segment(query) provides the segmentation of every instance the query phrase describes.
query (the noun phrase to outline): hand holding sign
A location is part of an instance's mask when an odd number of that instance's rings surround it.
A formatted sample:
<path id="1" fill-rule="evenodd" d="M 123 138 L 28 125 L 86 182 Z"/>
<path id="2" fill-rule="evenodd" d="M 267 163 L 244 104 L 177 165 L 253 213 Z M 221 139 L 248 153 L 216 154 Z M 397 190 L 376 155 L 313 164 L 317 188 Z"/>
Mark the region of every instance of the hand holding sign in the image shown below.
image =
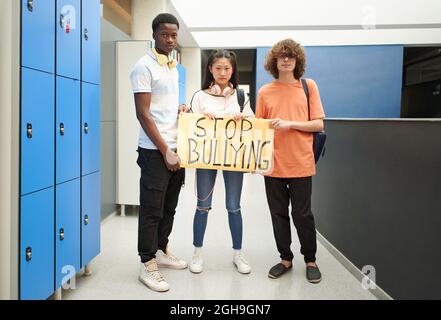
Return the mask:
<path id="1" fill-rule="evenodd" d="M 188 113 L 190 111 L 190 107 L 189 109 L 185 104 L 181 104 L 179 107 L 179 114 L 184 113 Z"/>
<path id="2" fill-rule="evenodd" d="M 239 113 L 235 115 L 234 114 L 233 118 L 235 121 L 239 121 L 248 117 L 246 115 L 242 113 Z"/>
<path id="3" fill-rule="evenodd" d="M 213 121 L 204 115 L 196 114 L 181 114 L 179 118 L 178 133 L 178 152 L 179 156 L 182 161 L 181 166 L 187 167 L 249 172 L 257 171 L 267 173 L 271 170 L 273 159 L 273 147 L 274 131 L 270 126 L 270 120 L 251 118 L 243 118 L 237 121 L 231 117 L 215 117 L 213 114 Z"/>
<path id="4" fill-rule="evenodd" d="M 168 170 L 172 171 L 176 171 L 181 168 L 180 167 L 181 162 L 179 157 L 177 153 L 173 152 L 170 148 L 168 148 L 164 157 L 163 157 Z"/>
<path id="5" fill-rule="evenodd" d="M 216 116 L 214 115 L 216 114 L 210 113 L 204 113 L 204 116 L 211 120 L 214 120 Z"/>
<path id="6" fill-rule="evenodd" d="M 292 123 L 290 121 L 278 119 L 279 118 L 274 118 L 276 119 L 271 120 L 271 124 L 273 128 L 278 129 L 287 129 L 291 128 Z"/>

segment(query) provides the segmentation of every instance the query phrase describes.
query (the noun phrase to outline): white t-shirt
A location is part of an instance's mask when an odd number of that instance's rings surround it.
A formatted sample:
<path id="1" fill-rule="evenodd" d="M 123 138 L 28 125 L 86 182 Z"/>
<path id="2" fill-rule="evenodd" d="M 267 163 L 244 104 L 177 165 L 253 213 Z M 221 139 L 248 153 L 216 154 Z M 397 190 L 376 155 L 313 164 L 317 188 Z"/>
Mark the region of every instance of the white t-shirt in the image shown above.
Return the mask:
<path id="1" fill-rule="evenodd" d="M 133 93 L 151 93 L 151 97 L 150 112 L 161 135 L 164 140 L 171 149 L 176 148 L 178 120 L 179 98 L 178 72 L 176 68 L 171 69 L 166 65 L 162 66 L 157 62 L 156 57 L 153 52 L 149 51 L 146 55 L 141 58 L 135 65 L 130 73 L 130 77 L 132 85 Z M 138 146 L 147 149 L 158 149 L 141 127 L 140 130 Z"/>
<path id="2" fill-rule="evenodd" d="M 217 116 L 233 116 L 240 113 L 240 106 L 237 99 L 237 91 L 235 90 L 233 94 L 226 97 L 222 96 L 216 96 L 206 92 L 203 90 L 198 90 L 193 96 L 191 103 L 192 112 L 201 114 L 208 113 L 212 113 Z M 248 103 L 244 106 L 243 113 L 247 116 L 254 117 L 254 114 Z"/>

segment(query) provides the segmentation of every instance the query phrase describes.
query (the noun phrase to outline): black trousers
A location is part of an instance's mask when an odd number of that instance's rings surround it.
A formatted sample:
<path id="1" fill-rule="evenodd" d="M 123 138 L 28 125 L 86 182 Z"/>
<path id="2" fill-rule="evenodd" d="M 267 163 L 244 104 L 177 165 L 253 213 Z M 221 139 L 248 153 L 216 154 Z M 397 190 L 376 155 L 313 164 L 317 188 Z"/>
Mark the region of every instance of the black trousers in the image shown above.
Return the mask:
<path id="1" fill-rule="evenodd" d="M 296 229 L 301 246 L 301 252 L 306 263 L 316 261 L 316 234 L 315 223 L 311 208 L 312 177 L 296 178 L 281 178 L 265 177 L 265 182 L 266 194 L 272 220 L 274 234 L 278 251 L 282 260 L 291 261 L 294 256 L 290 248 L 291 242 L 291 233 L 289 213 L 289 206 L 290 200 L 292 209 L 291 215 Z"/>
<path id="2" fill-rule="evenodd" d="M 168 238 L 172 230 L 175 212 L 177 206 L 179 194 L 185 179 L 185 170 L 183 169 L 173 172 L 168 170 L 161 154 L 158 150 L 151 150 L 139 148 L 137 163 L 141 169 L 140 188 L 140 201 L 138 225 L 138 250 L 141 261 L 144 263 L 154 258 L 158 249 L 165 251 L 168 243 Z"/>

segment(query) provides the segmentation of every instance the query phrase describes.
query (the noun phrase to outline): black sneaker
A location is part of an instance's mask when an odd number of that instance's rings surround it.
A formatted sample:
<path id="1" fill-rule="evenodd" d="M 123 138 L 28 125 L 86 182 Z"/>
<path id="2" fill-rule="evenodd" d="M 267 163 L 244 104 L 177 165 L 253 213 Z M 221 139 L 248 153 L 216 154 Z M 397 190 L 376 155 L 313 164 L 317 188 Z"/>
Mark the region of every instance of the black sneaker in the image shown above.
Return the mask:
<path id="1" fill-rule="evenodd" d="M 316 266 L 307 266 L 306 269 L 306 276 L 307 280 L 311 283 L 319 283 L 321 280 L 321 273 L 318 267 Z"/>
<path id="2" fill-rule="evenodd" d="M 271 268 L 268 274 L 268 277 L 274 279 L 275 279 L 281 276 L 287 272 L 288 271 L 292 269 L 292 263 L 290 267 L 287 267 L 281 263 L 279 263 L 277 264 Z"/>

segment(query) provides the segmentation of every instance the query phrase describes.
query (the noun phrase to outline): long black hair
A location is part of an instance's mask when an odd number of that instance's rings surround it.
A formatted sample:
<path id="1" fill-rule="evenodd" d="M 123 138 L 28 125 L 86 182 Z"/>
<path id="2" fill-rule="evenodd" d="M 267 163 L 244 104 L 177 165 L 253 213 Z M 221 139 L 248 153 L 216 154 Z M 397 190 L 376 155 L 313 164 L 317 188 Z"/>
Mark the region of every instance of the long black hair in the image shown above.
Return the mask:
<path id="1" fill-rule="evenodd" d="M 214 64 L 217 59 L 225 58 L 228 59 L 233 69 L 233 72 L 230 81 L 234 89 L 236 89 L 239 83 L 239 77 L 238 77 L 236 57 L 235 53 L 231 51 L 218 49 L 220 50 L 214 51 L 210 54 L 205 71 L 205 79 L 202 88 L 202 90 L 208 89 L 214 81 L 213 76 L 209 69 Z"/>

